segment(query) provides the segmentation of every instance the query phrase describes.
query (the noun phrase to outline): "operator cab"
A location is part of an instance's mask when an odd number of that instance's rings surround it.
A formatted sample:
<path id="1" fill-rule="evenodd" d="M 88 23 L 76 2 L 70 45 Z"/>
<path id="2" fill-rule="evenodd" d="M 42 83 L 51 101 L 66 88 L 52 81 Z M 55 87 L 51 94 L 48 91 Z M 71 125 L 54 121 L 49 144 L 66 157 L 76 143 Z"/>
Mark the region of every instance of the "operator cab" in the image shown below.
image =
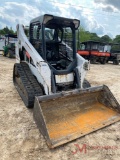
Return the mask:
<path id="1" fill-rule="evenodd" d="M 48 63 L 53 72 L 57 74 L 63 73 L 62 74 L 71 72 L 76 65 L 77 65 L 76 54 L 76 38 L 75 31 L 78 29 L 80 21 L 75 19 L 70 19 L 59 17 L 54 16 L 50 15 L 45 15 L 42 18 L 40 17 L 39 16 L 39 20 L 43 22 L 39 23 L 37 19 L 32 20 L 30 26 L 30 32 L 32 32 L 30 39 L 31 42 L 34 46 L 43 59 L 48 62 Z"/>

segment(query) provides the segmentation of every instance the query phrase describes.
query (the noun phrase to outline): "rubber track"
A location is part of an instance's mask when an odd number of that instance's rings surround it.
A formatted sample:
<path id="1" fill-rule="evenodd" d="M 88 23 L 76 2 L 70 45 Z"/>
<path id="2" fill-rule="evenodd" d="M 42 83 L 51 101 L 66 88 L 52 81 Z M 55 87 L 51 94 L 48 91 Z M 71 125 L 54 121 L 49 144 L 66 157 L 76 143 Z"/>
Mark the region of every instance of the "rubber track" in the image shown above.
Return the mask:
<path id="1" fill-rule="evenodd" d="M 14 79 L 14 83 L 16 87 L 16 88 L 18 91 L 20 95 L 26 106 L 26 107 L 30 108 L 34 106 L 34 104 L 35 96 L 39 96 L 43 95 L 43 92 L 41 87 L 37 80 L 33 75 L 30 70 L 28 65 L 26 63 L 22 62 L 22 63 L 15 64 L 15 70 L 14 72 L 17 72 L 17 73 L 19 76 L 21 83 L 22 84 L 18 84 Z M 14 74 L 15 77 L 15 73 Z"/>

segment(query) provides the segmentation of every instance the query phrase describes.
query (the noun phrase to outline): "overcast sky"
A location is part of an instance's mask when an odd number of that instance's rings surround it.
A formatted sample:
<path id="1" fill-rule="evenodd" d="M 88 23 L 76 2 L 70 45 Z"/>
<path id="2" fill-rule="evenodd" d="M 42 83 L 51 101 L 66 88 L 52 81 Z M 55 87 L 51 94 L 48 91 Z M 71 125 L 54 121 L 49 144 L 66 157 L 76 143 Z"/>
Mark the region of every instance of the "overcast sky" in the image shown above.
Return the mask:
<path id="1" fill-rule="evenodd" d="M 81 27 L 82 25 L 86 30 L 97 33 L 100 36 L 107 34 L 113 38 L 117 35 L 120 35 L 120 0 L 68 0 L 23 0 L 25 1 L 19 0 L 0 0 L 0 29 L 1 29 L 6 26 L 12 27 L 15 31 L 16 25 L 16 24 L 21 23 L 28 26 L 31 19 L 43 14 L 51 14 L 64 17 L 71 18 L 75 18 L 80 19 L 81 23 Z"/>

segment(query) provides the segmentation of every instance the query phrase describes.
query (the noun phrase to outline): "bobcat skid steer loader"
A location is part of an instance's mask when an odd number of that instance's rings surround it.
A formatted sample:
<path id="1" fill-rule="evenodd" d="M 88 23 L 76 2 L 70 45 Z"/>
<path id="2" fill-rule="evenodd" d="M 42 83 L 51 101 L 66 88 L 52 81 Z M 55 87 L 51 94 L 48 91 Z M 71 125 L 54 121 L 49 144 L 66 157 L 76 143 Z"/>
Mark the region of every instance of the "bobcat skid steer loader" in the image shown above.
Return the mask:
<path id="1" fill-rule="evenodd" d="M 75 19 L 71 19 L 49 15 L 45 14 L 32 20 L 29 27 L 29 34 L 28 38 L 25 34 L 25 29 L 23 25 L 17 25 L 18 43 L 16 49 L 16 62 L 14 66 L 13 74 L 13 78 L 14 84 L 26 106 L 29 108 L 34 106 L 33 113 L 34 118 L 36 123 L 42 134 L 45 138 L 49 147 L 53 148 L 78 138 L 82 136 L 106 126 L 120 120 L 120 107 L 118 103 L 110 91 L 107 86 L 90 87 L 89 82 L 85 80 L 86 73 L 89 68 L 89 64 L 87 60 L 86 60 L 76 53 L 76 31 L 79 26 L 79 20 Z"/>

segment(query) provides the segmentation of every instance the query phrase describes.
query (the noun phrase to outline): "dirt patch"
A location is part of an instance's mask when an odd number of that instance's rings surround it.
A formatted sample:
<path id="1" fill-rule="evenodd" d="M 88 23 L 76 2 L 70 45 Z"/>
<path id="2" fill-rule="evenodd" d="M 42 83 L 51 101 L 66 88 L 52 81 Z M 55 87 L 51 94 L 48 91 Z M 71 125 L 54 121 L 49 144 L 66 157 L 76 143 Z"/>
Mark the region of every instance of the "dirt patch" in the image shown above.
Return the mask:
<path id="1" fill-rule="evenodd" d="M 39 132 L 33 119 L 33 114 L 32 109 L 27 109 L 24 105 L 15 88 L 13 84 L 12 79 L 13 66 L 15 62 L 15 59 L 10 59 L 0 56 L 0 159 L 3 160 L 49 160 L 47 159 L 54 160 L 81 160 L 79 159 L 86 160 L 102 160 L 100 159 L 109 160 L 116 160 L 120 159 L 120 121 L 103 129 L 99 130 L 95 132 L 73 141 L 60 147 L 53 149 L 48 148 L 43 137 Z M 110 64 L 102 65 L 95 64 L 97 65 L 91 65 L 91 69 L 87 75 L 87 78 L 93 86 L 105 84 L 109 87 L 120 104 L 120 65 L 118 66 Z"/>

